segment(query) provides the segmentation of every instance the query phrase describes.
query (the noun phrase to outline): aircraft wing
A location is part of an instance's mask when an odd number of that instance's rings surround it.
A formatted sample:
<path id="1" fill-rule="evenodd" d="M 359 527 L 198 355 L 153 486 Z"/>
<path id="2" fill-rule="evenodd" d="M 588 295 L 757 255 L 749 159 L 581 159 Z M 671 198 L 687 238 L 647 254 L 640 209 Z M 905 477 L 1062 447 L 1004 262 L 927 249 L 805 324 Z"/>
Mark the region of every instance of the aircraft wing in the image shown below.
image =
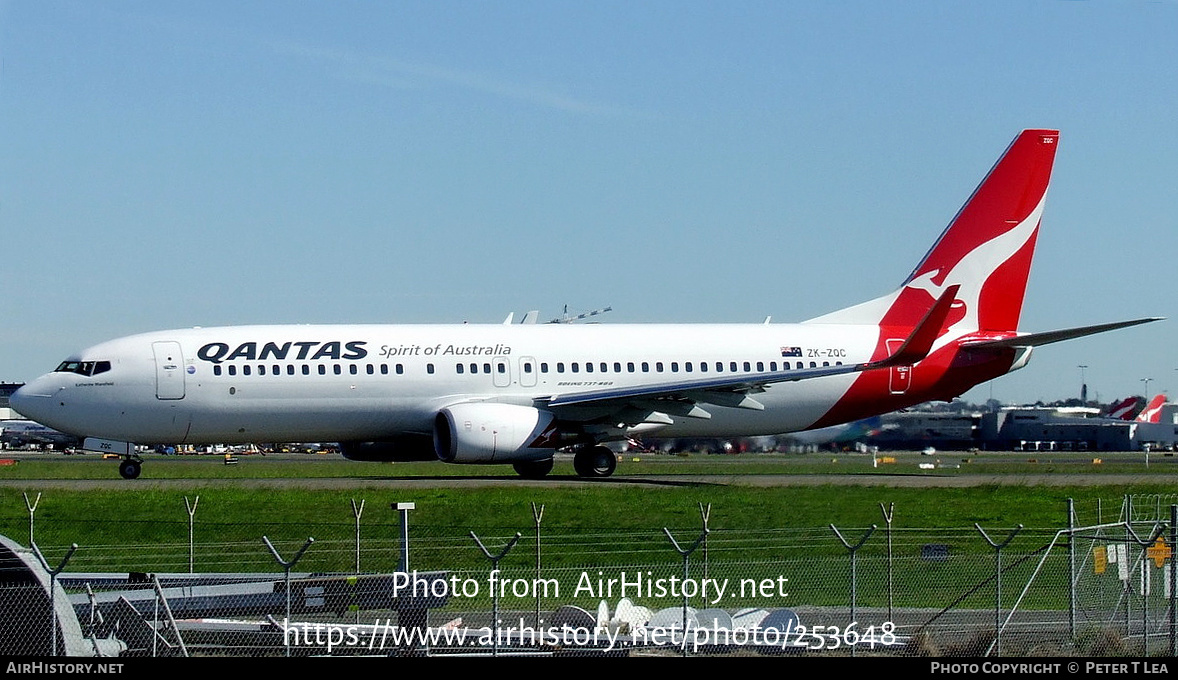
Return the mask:
<path id="1" fill-rule="evenodd" d="M 662 411 L 678 402 L 679 407 L 669 409 L 678 415 L 710 419 L 710 414 L 694 404 L 705 403 L 763 411 L 764 406 L 748 395 L 764 391 L 766 386 L 775 383 L 799 381 L 916 363 L 927 356 L 948 315 L 959 286 L 950 286 L 933 305 L 899 349 L 884 359 L 871 362 L 702 378 L 661 383 L 551 395 L 537 400 L 539 405 L 552 409 L 571 407 L 605 407 L 610 410 L 628 405 L 638 406 L 638 410 Z"/>
<path id="2" fill-rule="evenodd" d="M 1150 317 L 1139 319 L 1037 333 L 1027 334 L 992 340 L 964 341 L 961 346 L 971 349 L 977 349 L 1007 347 L 1031 347 L 1044 345 L 1085 336 L 1162 320 L 1164 317 Z"/>

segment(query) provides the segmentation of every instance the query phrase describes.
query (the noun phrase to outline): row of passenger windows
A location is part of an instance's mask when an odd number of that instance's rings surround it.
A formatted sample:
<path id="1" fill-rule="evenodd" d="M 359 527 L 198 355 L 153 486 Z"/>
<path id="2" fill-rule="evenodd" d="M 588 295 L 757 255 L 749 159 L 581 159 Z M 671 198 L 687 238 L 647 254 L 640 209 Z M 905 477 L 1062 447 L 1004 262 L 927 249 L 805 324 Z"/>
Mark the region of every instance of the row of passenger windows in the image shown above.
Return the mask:
<path id="1" fill-rule="evenodd" d="M 780 364 L 776 361 L 713 362 L 643 362 L 571 362 L 539 363 L 540 374 L 557 373 L 610 373 L 648 373 L 709 372 L 713 366 L 716 373 L 759 372 L 777 372 Z M 361 373 L 361 366 L 353 363 L 346 366 L 339 364 L 316 364 L 313 370 L 311 364 L 294 365 L 264 364 L 240 366 L 240 376 L 258 375 L 326 375 L 330 373 L 336 375 L 357 375 Z M 496 361 L 494 366 L 490 363 L 457 363 L 454 370 L 458 374 L 489 374 L 493 372 L 504 374 L 508 371 L 506 361 Z M 365 364 L 362 371 L 368 375 L 387 375 L 391 372 L 401 376 L 404 372 L 404 365 L 399 363 L 392 366 L 385 364 Z M 239 375 L 239 367 L 234 364 L 221 365 L 216 363 L 213 367 L 213 374 L 235 376 Z M 779 370 L 804 369 L 806 363 L 798 360 L 792 367 L 789 361 L 782 361 Z M 522 361 L 521 370 L 526 374 L 532 373 L 535 367 L 531 361 Z M 426 369 L 428 374 L 435 374 L 435 365 L 427 362 Z M 808 367 L 816 368 L 819 364 L 811 360 Z M 830 362 L 824 361 L 821 366 L 831 366 Z"/>
<path id="2" fill-rule="evenodd" d="M 711 364 L 707 362 L 659 362 L 626 362 L 623 367 L 622 362 L 587 362 L 555 363 L 555 372 L 588 373 L 598 372 L 603 373 L 613 372 L 618 373 L 653 372 L 660 373 L 667 372 L 676 373 L 709 372 Z M 781 362 L 780 369 L 777 361 L 737 362 L 729 362 L 715 361 L 714 372 L 755 372 L 770 372 L 805 368 L 805 362 L 797 361 L 793 367 L 788 361 Z M 540 373 L 550 373 L 550 368 L 548 362 L 540 362 Z M 809 368 L 818 368 L 818 362 L 810 361 Z M 458 374 L 464 372 L 460 363 L 457 367 Z M 530 365 L 524 364 L 525 373 L 530 371 Z M 830 362 L 824 361 L 821 366 L 831 366 Z M 471 364 L 471 372 L 475 372 L 476 364 Z M 834 364 L 842 366 L 842 361 Z"/>
<path id="3" fill-rule="evenodd" d="M 276 364 L 269 366 L 260 364 L 256 366 L 256 375 L 294 375 L 298 374 L 310 376 L 313 372 L 310 364 L 302 364 L 299 370 L 294 364 L 287 364 L 284 371 L 282 365 Z M 230 376 L 238 376 L 238 366 L 229 363 L 226 367 L 218 364 L 213 366 L 213 374 L 219 376 L 226 374 Z M 364 372 L 369 375 L 379 374 L 384 375 L 390 374 L 390 366 L 386 364 L 375 365 L 367 364 L 364 368 Z M 240 367 L 240 375 L 249 376 L 254 373 L 253 366 L 247 364 Z M 327 364 L 317 364 L 314 372 L 320 375 L 327 375 L 329 371 Z M 345 372 L 341 364 L 332 364 L 330 372 L 335 375 L 341 375 Z M 360 367 L 356 364 L 349 364 L 346 372 L 351 375 L 359 375 Z M 392 367 L 392 371 L 399 375 L 404 373 L 404 364 L 397 364 Z M 433 367 L 430 363 L 429 372 L 433 374 Z"/>

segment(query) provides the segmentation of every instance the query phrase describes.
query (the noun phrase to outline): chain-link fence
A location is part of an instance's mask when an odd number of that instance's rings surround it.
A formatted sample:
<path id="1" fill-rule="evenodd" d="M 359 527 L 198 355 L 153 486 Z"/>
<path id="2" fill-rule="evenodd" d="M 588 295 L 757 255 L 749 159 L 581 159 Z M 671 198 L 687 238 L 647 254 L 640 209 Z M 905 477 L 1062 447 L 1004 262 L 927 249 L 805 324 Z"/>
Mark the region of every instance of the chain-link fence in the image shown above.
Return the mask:
<path id="1" fill-rule="evenodd" d="M 878 527 L 748 530 L 709 526 L 703 507 L 698 525 L 624 532 L 545 526 L 541 508 L 533 508 L 534 524 L 506 533 L 502 528 L 411 526 L 402 517 L 361 523 L 361 511 L 314 525 L 259 528 L 257 540 L 207 541 L 190 531 L 188 542 L 98 544 L 82 525 L 37 526 L 31 502 L 27 538 L 11 517 L 0 543 L 0 623 L 5 654 L 92 656 L 383 654 L 590 655 L 739 655 L 1042 656 L 1174 653 L 1173 498 L 1124 498 L 1117 517 L 1082 522 L 1074 511 L 1068 524 L 1057 528 L 969 527 L 955 530 L 895 529 L 885 508 Z M 192 526 L 197 513 L 191 504 L 188 516 L 171 521 Z M 219 533 L 200 523 L 202 536 Z"/>

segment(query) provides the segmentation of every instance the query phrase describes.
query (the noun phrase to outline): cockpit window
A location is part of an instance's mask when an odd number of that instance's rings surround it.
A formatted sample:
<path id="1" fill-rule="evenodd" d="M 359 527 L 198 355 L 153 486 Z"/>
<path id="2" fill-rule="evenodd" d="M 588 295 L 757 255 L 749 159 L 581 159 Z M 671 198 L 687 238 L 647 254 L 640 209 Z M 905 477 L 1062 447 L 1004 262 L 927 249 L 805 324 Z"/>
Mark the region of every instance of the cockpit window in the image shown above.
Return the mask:
<path id="1" fill-rule="evenodd" d="M 100 374 L 111 370 L 111 362 L 107 361 L 90 361 L 86 362 L 70 361 L 63 361 L 55 370 L 55 372 L 70 372 L 85 376 L 91 376 Z"/>

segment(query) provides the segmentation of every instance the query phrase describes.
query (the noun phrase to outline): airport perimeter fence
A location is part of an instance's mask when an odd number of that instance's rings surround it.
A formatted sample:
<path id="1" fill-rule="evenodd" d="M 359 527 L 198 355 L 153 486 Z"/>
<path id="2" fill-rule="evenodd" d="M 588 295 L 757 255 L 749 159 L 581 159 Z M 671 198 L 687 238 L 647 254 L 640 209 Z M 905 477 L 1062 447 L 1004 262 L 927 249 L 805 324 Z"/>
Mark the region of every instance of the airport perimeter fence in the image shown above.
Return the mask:
<path id="1" fill-rule="evenodd" d="M 210 541 L 210 527 L 196 522 L 193 540 L 101 544 L 87 529 L 97 524 L 0 517 L 0 653 L 11 655 L 246 656 L 397 654 L 592 655 L 1092 656 L 1174 654 L 1174 499 L 1124 499 L 1117 517 L 1055 528 L 969 527 L 953 530 L 888 527 L 885 509 L 879 526 L 760 530 L 707 527 L 702 511 L 699 524 L 637 531 L 584 530 L 545 526 L 538 507 L 535 523 L 512 532 L 497 528 L 433 526 L 326 518 L 313 526 L 255 526 L 254 540 Z M 155 522 L 184 538 L 190 517 Z M 18 539 L 33 532 L 37 550 Z"/>

